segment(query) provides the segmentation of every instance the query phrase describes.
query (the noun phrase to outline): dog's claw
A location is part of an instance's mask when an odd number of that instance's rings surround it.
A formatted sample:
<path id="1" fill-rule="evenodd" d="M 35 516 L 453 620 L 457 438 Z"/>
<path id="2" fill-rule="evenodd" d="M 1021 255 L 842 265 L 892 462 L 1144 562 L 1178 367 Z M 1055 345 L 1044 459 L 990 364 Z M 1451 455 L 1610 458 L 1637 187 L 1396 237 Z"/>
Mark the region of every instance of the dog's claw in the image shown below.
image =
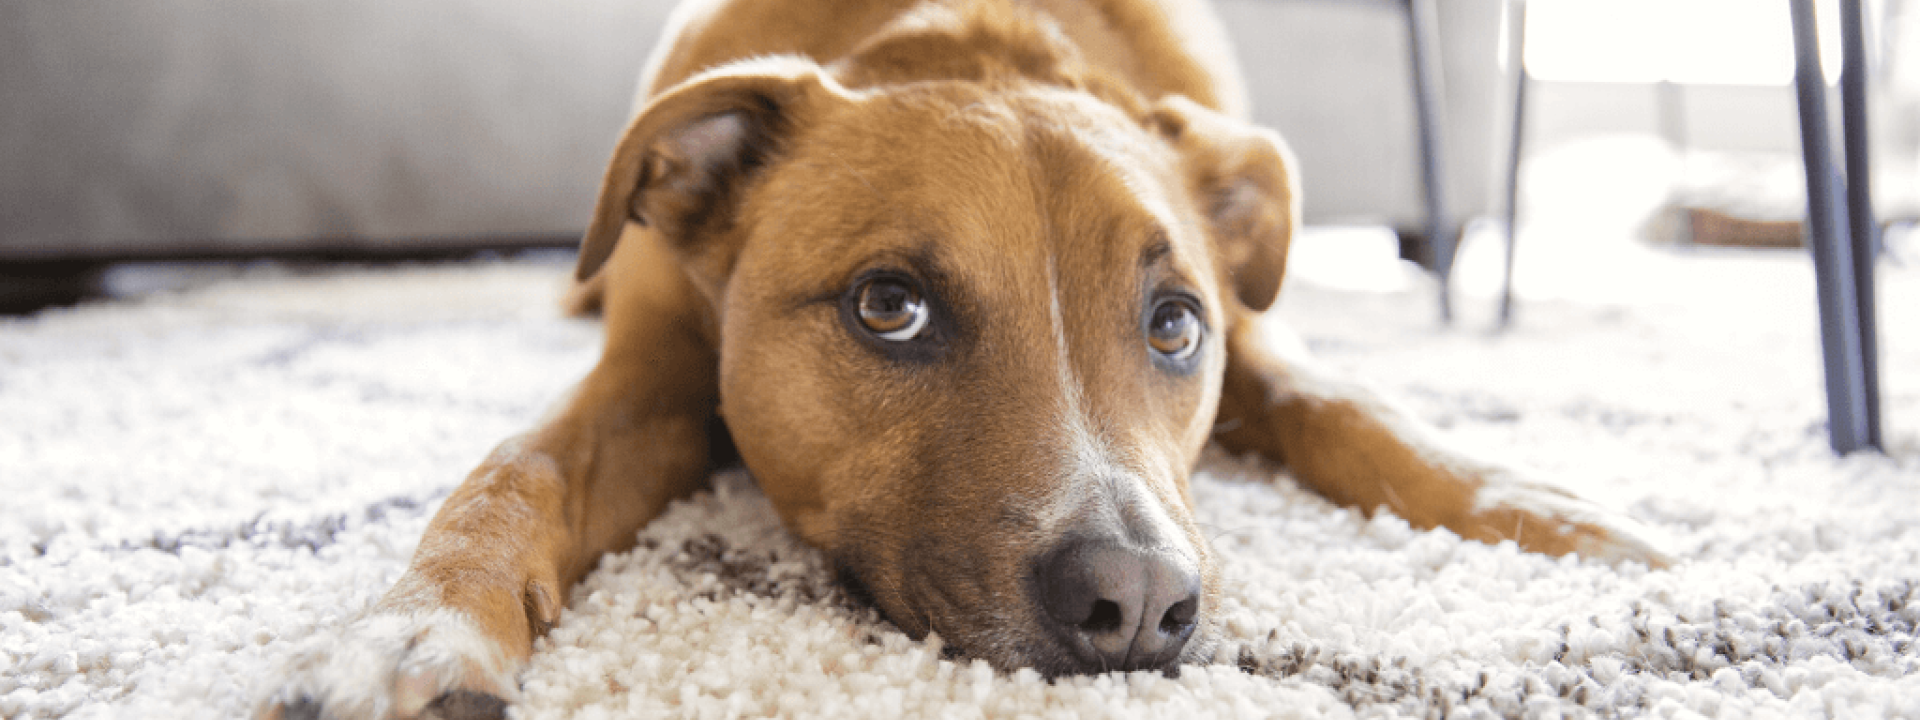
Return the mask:
<path id="1" fill-rule="evenodd" d="M 529 580 L 524 593 L 527 614 L 535 636 L 543 635 L 550 630 L 558 623 L 560 616 L 559 607 L 547 585 L 537 580 Z"/>
<path id="2" fill-rule="evenodd" d="M 320 704 L 309 697 L 303 695 L 286 704 L 272 708 L 266 716 L 270 720 L 322 720 L 324 715 Z"/>

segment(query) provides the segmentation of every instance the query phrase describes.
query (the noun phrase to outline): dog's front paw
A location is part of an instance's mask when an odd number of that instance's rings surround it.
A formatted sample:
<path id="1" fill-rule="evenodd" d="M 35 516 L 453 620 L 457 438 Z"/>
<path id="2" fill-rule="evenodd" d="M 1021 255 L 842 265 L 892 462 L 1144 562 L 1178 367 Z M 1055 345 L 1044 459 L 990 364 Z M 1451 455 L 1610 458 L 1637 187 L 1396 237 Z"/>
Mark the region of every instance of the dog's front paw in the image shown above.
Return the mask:
<path id="1" fill-rule="evenodd" d="M 1615 564 L 1632 561 L 1654 568 L 1670 566 L 1675 559 L 1665 548 L 1669 545 L 1659 532 L 1617 511 L 1611 510 L 1553 486 L 1518 478 L 1506 472 L 1494 475 L 1477 491 L 1474 513 L 1476 527 L 1462 535 L 1492 542 L 1509 538 L 1525 550 L 1554 555 L 1574 554 Z"/>
<path id="2" fill-rule="evenodd" d="M 452 720 L 505 717 L 506 704 L 514 698 L 520 661 L 513 659 L 471 619 L 456 611 L 440 609 L 413 613 L 373 612 L 337 630 L 311 639 L 295 652 L 256 714 L 263 720 L 317 720 L 442 718 Z"/>

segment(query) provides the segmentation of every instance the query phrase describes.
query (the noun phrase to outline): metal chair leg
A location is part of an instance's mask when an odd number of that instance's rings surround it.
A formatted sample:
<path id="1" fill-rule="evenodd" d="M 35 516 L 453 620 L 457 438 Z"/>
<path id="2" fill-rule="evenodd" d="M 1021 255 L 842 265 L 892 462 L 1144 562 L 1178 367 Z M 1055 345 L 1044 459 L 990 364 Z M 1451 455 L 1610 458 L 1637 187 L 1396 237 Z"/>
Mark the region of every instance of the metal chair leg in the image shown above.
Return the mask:
<path id="1" fill-rule="evenodd" d="M 1877 331 L 1877 307 L 1875 287 L 1875 265 L 1878 255 L 1878 224 L 1872 209 L 1867 108 L 1867 69 L 1861 0 L 1840 0 L 1843 64 L 1841 79 L 1842 119 L 1846 160 L 1848 207 L 1852 263 L 1864 392 L 1865 439 L 1868 446 L 1884 449 L 1881 423 Z"/>
<path id="2" fill-rule="evenodd" d="M 1821 67 L 1813 0 L 1790 0 L 1796 63 L 1795 77 L 1808 195 L 1808 226 L 1815 268 L 1828 401 L 1830 441 L 1836 452 L 1845 453 L 1871 447 L 1865 360 L 1862 341 L 1858 279 L 1851 244 L 1845 240 L 1849 224 L 1841 194 L 1844 182 L 1834 164 L 1826 103 L 1827 88 Z"/>
<path id="3" fill-rule="evenodd" d="M 1526 0 L 1513 0 L 1518 8 L 1508 16 L 1514 19 L 1514 27 L 1510 28 L 1510 62 L 1515 71 L 1512 124 L 1508 159 L 1505 216 L 1505 254 L 1499 310 L 1498 327 L 1503 330 L 1511 326 L 1513 319 L 1513 305 L 1514 265 L 1517 248 L 1518 208 L 1520 185 L 1520 167 L 1524 146 L 1526 94 L 1530 79 L 1525 65 L 1526 11 Z"/>
<path id="4" fill-rule="evenodd" d="M 1442 321 L 1450 323 L 1453 317 L 1450 276 L 1457 242 L 1456 229 L 1451 219 L 1446 200 L 1446 174 L 1443 160 L 1445 140 L 1440 103 L 1442 95 L 1436 7 L 1433 0 L 1406 0 L 1416 111 L 1418 119 L 1421 151 L 1421 164 L 1427 225 L 1426 247 L 1419 262 L 1436 275 L 1440 283 L 1439 300 Z"/>

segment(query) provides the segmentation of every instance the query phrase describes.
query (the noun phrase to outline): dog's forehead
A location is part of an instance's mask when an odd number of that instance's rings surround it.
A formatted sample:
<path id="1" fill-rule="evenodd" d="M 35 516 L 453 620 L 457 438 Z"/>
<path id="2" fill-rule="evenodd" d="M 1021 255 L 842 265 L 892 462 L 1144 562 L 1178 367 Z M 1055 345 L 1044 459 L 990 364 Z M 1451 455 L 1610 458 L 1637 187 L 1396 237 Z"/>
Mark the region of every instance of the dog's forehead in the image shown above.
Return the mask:
<path id="1" fill-rule="evenodd" d="M 1143 258 L 1158 259 L 1197 277 L 1210 261 L 1173 149 L 1126 114 L 1085 94 L 1044 88 L 1018 92 L 981 92 L 968 88 L 917 88 L 911 91 L 876 94 L 806 131 L 776 183 L 782 200 L 762 210 L 763 236 L 777 243 L 803 238 L 809 247 L 788 249 L 831 261 L 813 266 L 851 273 L 872 257 L 913 252 L 949 255 L 952 264 L 987 274 L 1021 274 L 1022 269 L 1051 264 L 1074 273 L 1133 273 Z"/>

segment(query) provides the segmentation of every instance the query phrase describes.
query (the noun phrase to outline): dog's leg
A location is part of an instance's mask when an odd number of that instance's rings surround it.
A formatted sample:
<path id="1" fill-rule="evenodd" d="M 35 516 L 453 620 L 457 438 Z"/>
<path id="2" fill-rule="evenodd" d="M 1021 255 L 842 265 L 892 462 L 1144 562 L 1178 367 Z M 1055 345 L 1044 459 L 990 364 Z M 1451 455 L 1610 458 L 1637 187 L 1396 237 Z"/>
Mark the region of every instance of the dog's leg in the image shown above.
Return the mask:
<path id="1" fill-rule="evenodd" d="M 291 676 L 280 679 L 260 713 L 267 718 L 501 717 L 536 637 L 557 620 L 570 588 L 604 553 L 632 546 L 638 529 L 674 499 L 699 486 L 709 472 L 708 434 L 716 400 L 715 359 L 695 293 L 657 244 L 631 237 L 614 257 L 621 284 L 608 287 L 607 348 L 600 364 L 540 428 L 504 443 L 451 494 L 430 524 L 406 573 L 375 607 L 331 636 L 312 641 L 291 663 Z"/>
<path id="2" fill-rule="evenodd" d="M 1384 507 L 1420 528 L 1445 527 L 1464 537 L 1491 543 L 1510 539 L 1526 550 L 1556 555 L 1572 553 L 1610 560 L 1638 560 L 1659 566 L 1668 561 L 1640 524 L 1553 487 L 1530 481 L 1513 469 L 1470 457 L 1440 440 L 1434 430 L 1362 386 L 1331 377 L 1311 363 L 1298 339 L 1278 328 L 1265 327 L 1257 315 L 1238 320 L 1227 338 L 1229 358 L 1220 406 L 1217 439 L 1232 452 L 1254 451 L 1287 465 L 1296 479 L 1336 502 L 1370 511 Z"/>

